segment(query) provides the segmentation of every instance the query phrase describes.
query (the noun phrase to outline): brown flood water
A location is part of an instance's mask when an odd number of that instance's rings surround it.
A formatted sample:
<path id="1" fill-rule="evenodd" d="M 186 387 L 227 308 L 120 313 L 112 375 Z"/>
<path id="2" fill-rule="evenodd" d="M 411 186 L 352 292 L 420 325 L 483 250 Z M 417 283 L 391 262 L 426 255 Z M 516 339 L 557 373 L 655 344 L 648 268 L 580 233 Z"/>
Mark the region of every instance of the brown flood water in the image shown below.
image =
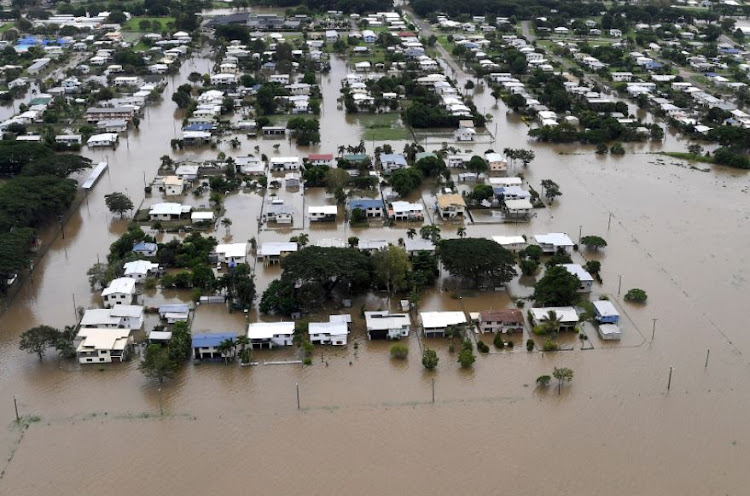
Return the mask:
<path id="1" fill-rule="evenodd" d="M 515 348 L 478 357 L 473 371 L 460 370 L 445 341 L 428 340 L 441 357 L 437 371 L 427 373 L 419 363 L 421 340 L 412 331 L 409 360 L 395 363 L 388 356 L 389 343 L 368 342 L 359 320 L 346 350 L 315 348 L 313 366 L 263 365 L 247 368 L 217 364 L 188 365 L 161 392 L 137 371 L 137 360 L 98 369 L 48 358 L 42 363 L 18 349 L 19 333 L 37 324 L 66 325 L 74 322 L 73 297 L 79 306 L 98 306 L 84 273 L 127 226 L 106 212 L 103 195 L 126 190 L 138 203 L 143 197 L 143 178 L 153 178 L 161 155 L 207 158 L 230 147 L 173 153 L 168 144 L 180 128 L 171 93 L 193 69 L 205 70 L 209 60 L 196 57 L 171 81 L 161 104 L 149 108 L 140 128 L 115 151 L 84 151 L 93 160 L 109 160 L 110 169 L 65 227 L 66 239 L 58 238 L 1 320 L 0 355 L 0 447 L 5 455 L 0 480 L 0 494 L 180 494 L 251 489 L 273 494 L 434 494 L 517 492 L 521 494 L 698 495 L 747 494 L 746 462 L 750 457 L 748 362 L 750 344 L 741 311 L 747 299 L 749 228 L 748 175 L 719 167 L 702 173 L 670 159 L 655 163 L 660 144 L 628 144 L 625 157 L 598 157 L 591 147 L 538 145 L 527 141 L 525 126 L 495 103 L 487 91 L 475 94 L 478 107 L 492 113 L 498 127 L 497 147 L 532 147 L 538 157 L 524 173 L 533 185 L 548 177 L 561 185 L 563 196 L 528 224 L 467 224 L 469 236 L 555 232 L 602 234 L 610 244 L 601 254 L 603 283 L 593 293 L 610 295 L 625 317 L 623 342 L 606 345 L 590 330 L 592 350 L 582 350 L 573 336 L 561 341 L 574 350 L 550 354 L 525 352 L 525 336 L 514 337 Z M 323 77 L 322 144 L 298 153 L 335 152 L 338 145 L 358 143 L 362 126 L 335 107 L 345 63 L 334 59 L 332 74 Z M 297 231 L 264 229 L 259 234 L 256 219 L 263 199 L 255 193 L 239 193 L 226 199 L 232 239 L 284 240 Z M 420 308 L 473 311 L 508 306 L 508 293 L 467 294 L 461 301 L 438 289 L 424 296 Z M 349 237 L 396 240 L 405 236 L 405 226 L 351 230 L 341 223 L 308 229 L 312 239 Z M 247 318 L 208 304 L 197 310 L 193 330 L 242 331 Z M 556 366 L 572 367 L 576 378 L 561 392 L 536 390 L 533 380 Z M 638 308 L 618 299 L 618 276 L 622 276 L 622 293 L 635 286 L 648 290 L 649 304 Z M 41 417 L 23 434 L 12 423 L 14 394 L 22 414 Z M 294 144 L 257 140 L 263 154 L 297 154 Z M 388 300 L 381 294 L 355 300 L 351 313 L 358 315 L 361 307 L 387 308 Z M 147 302 L 186 300 L 189 295 L 172 292 L 149 292 Z M 280 271 L 257 265 L 257 281 L 260 292 Z M 292 358 L 292 350 L 256 353 L 258 361 Z M 513 295 L 528 294 L 534 281 L 522 280 L 509 285 Z M 313 189 L 304 196 L 307 205 L 332 201 Z M 685 146 L 669 134 L 662 147 L 672 151 Z M 256 142 L 242 138 L 241 153 L 251 153 Z M 279 192 L 292 200 L 302 215 L 300 194 Z M 669 366 L 675 367 L 671 391 L 666 390 Z M 299 384 L 302 410 L 297 410 L 295 384 Z M 447 225 L 443 235 L 454 236 L 456 225 Z M 488 144 L 458 147 L 486 151 Z M 657 319 L 655 338 L 651 343 L 652 319 Z M 707 348 L 711 350 L 708 369 L 704 367 Z M 224 228 L 214 234 L 224 240 Z"/>

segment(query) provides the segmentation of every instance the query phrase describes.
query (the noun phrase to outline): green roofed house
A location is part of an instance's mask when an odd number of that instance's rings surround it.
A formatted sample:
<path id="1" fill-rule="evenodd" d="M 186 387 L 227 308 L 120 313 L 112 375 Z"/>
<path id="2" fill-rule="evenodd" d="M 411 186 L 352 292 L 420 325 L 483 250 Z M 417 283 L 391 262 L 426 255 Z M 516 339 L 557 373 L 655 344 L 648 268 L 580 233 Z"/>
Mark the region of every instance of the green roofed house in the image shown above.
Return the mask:
<path id="1" fill-rule="evenodd" d="M 358 164 L 365 163 L 370 157 L 366 154 L 346 154 L 341 158 L 345 161 L 354 164 Z"/>

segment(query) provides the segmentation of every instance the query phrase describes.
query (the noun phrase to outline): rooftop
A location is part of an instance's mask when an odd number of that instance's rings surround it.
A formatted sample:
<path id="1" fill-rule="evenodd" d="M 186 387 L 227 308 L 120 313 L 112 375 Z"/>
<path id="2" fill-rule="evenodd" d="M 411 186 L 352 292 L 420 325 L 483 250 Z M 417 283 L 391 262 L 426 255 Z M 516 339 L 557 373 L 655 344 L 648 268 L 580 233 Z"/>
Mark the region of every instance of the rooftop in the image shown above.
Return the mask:
<path id="1" fill-rule="evenodd" d="M 194 334 L 192 336 L 192 348 L 201 348 L 216 347 L 223 341 L 227 339 L 236 340 L 237 336 L 234 332 L 226 332 L 222 333 L 216 333 Z"/>

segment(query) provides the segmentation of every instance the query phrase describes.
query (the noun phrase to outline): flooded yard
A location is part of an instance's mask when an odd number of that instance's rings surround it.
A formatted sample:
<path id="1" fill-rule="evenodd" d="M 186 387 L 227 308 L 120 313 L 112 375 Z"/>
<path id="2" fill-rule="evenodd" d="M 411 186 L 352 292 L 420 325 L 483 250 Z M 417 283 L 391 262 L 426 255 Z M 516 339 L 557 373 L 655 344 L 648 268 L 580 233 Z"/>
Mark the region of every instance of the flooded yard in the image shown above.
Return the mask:
<path id="1" fill-rule="evenodd" d="M 623 157 L 597 156 L 591 146 L 547 146 L 528 141 L 524 124 L 486 91 L 474 93 L 476 106 L 493 116 L 487 131 L 497 130 L 497 148 L 522 147 L 534 149 L 537 158 L 522 173 L 530 185 L 552 178 L 564 194 L 526 223 L 473 222 L 440 224 L 444 237 L 455 237 L 458 225 L 475 237 L 566 232 L 577 242 L 578 233 L 603 235 L 609 243 L 605 250 L 575 252 L 573 261 L 601 260 L 603 284 L 595 284 L 592 299 L 606 294 L 624 315 L 622 342 L 603 342 L 592 328 L 584 350 L 578 335 L 563 335 L 558 353 L 526 352 L 530 329 L 511 337 L 513 349 L 495 350 L 490 335 L 478 335 L 492 350 L 478 356 L 473 370 L 461 370 L 447 340 L 423 339 L 412 325 L 407 360 L 391 359 L 389 342 L 368 341 L 361 315 L 362 309 L 398 309 L 398 298 L 378 293 L 355 299 L 350 309 L 324 308 L 317 317 L 346 312 L 355 317 L 347 348 L 315 347 L 312 366 L 262 363 L 297 359 L 292 349 L 256 352 L 257 365 L 189 364 L 160 389 L 137 370 L 138 360 L 101 367 L 84 367 L 50 357 L 41 362 L 17 348 L 20 333 L 38 324 L 60 327 L 75 323 L 75 306 L 98 307 L 98 294 L 92 292 L 85 273 L 128 226 L 105 210 L 103 194 L 123 190 L 138 204 L 144 198 L 143 182 L 155 176 L 161 156 L 201 158 L 252 153 L 255 145 L 269 157 L 337 152 L 338 145 L 356 145 L 368 127 L 366 118 L 351 118 L 335 105 L 347 64 L 333 57 L 331 73 L 322 77 L 321 144 L 299 148 L 292 142 L 242 138 L 240 150 L 231 150 L 226 140 L 216 149 L 170 150 L 170 140 L 177 137 L 181 118 L 170 96 L 192 70 L 203 70 L 210 61 L 200 56 L 184 63 L 180 75 L 170 79 L 162 102 L 148 108 L 139 128 L 116 151 L 84 150 L 86 157 L 109 161 L 109 169 L 65 226 L 65 238 L 46 236 L 51 249 L 34 269 L 34 275 L 0 317 L 0 423 L 8 427 L 0 433 L 0 448 L 5 455 L 0 478 L 1 494 L 168 494 L 233 491 L 246 487 L 275 494 L 434 494 L 518 492 L 569 495 L 592 494 L 732 495 L 747 493 L 746 461 L 750 458 L 750 388 L 747 380 L 750 340 L 742 315 L 750 280 L 748 174 L 715 166 L 705 173 L 649 153 L 680 147 L 669 133 L 664 143 L 631 144 Z M 275 192 L 295 208 L 292 227 L 258 227 L 264 196 L 252 190 L 229 195 L 223 201 L 232 228 L 218 227 L 213 234 L 221 241 L 285 241 L 305 229 L 311 241 L 353 236 L 398 242 L 415 223 L 351 228 L 341 207 L 336 223 L 308 223 L 306 207 L 336 203 L 323 189 L 288 191 L 283 187 Z M 454 287 L 444 273 L 436 287 L 421 298 L 418 310 L 478 311 L 505 308 L 532 293 L 534 280 L 516 278 L 504 292 L 468 292 Z M 191 329 L 243 333 L 248 322 L 280 318 L 229 312 L 219 303 L 198 306 Z M 557 367 L 571 367 L 576 375 L 558 396 L 556 387 L 536 388 L 535 379 Z M 146 305 L 190 300 L 188 291 L 145 291 Z M 279 266 L 255 266 L 259 295 L 281 272 Z M 632 287 L 644 288 L 650 297 L 646 306 L 627 304 L 621 297 Z M 409 201 L 422 198 L 430 224 L 436 188 L 428 185 Z M 440 365 L 431 373 L 420 362 L 423 347 L 436 349 Z M 14 424 L 13 396 L 22 416 L 37 416 L 24 433 Z M 373 138 L 366 149 L 389 143 L 398 153 L 408 141 Z M 453 145 L 484 154 L 488 142 Z M 671 389 L 667 390 L 669 367 L 674 368 Z"/>

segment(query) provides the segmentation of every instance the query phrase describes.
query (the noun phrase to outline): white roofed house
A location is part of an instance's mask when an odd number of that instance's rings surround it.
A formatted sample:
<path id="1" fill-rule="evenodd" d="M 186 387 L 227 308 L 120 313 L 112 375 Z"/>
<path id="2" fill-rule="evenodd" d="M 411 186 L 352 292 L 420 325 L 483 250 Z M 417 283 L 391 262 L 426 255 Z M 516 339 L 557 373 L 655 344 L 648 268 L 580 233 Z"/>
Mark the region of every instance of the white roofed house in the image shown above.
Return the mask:
<path id="1" fill-rule="evenodd" d="M 308 326 L 308 330 L 310 342 L 314 344 L 325 344 L 337 346 L 346 346 L 349 330 L 347 322 L 340 320 L 327 322 L 310 322 Z"/>
<path id="2" fill-rule="evenodd" d="M 163 221 L 178 220 L 185 214 L 190 213 L 192 207 L 176 203 L 159 203 L 151 206 L 149 210 L 149 217 L 151 221 Z"/>
<path id="3" fill-rule="evenodd" d="M 131 305 L 136 295 L 135 286 L 135 280 L 128 277 L 123 277 L 112 280 L 107 288 L 104 289 L 101 294 L 105 308 L 110 308 L 116 305 Z"/>
<path id="4" fill-rule="evenodd" d="M 522 236 L 492 236 L 492 240 L 499 244 L 504 248 L 508 250 L 516 252 L 524 249 L 527 245 L 526 239 Z"/>
<path id="5" fill-rule="evenodd" d="M 368 311 L 363 313 L 365 314 L 366 328 L 368 335 L 368 339 L 398 339 L 402 337 L 408 337 L 410 329 L 411 322 L 409 314 L 403 313 L 397 314 L 393 314 L 388 311 Z"/>
<path id="6" fill-rule="evenodd" d="M 486 153 L 484 158 L 488 162 L 490 173 L 507 173 L 507 162 L 506 158 L 502 155 L 497 153 Z"/>
<path id="7" fill-rule="evenodd" d="M 263 211 L 262 218 L 263 222 L 274 222 L 278 224 L 291 224 L 293 221 L 293 207 L 290 205 L 286 205 L 283 200 L 274 200 L 268 203 L 267 203 Z"/>
<path id="8" fill-rule="evenodd" d="M 517 220 L 528 220 L 531 215 L 533 207 L 532 203 L 527 199 L 509 199 L 504 201 L 504 210 L 507 218 Z"/>
<path id="9" fill-rule="evenodd" d="M 544 323 L 550 312 L 554 312 L 559 320 L 561 329 L 572 329 L 579 323 L 579 317 L 574 307 L 545 307 L 541 308 L 534 308 L 528 309 L 532 326 L 542 325 Z"/>
<path id="10" fill-rule="evenodd" d="M 420 203 L 412 203 L 404 201 L 395 201 L 390 204 L 389 213 L 388 211 L 389 216 L 397 221 L 420 221 L 424 219 L 423 205 Z"/>
<path id="11" fill-rule="evenodd" d="M 81 328 L 78 333 L 76 339 L 79 343 L 76 349 L 77 358 L 81 364 L 97 363 L 114 363 L 121 362 L 127 359 L 132 349 L 133 343 L 133 338 L 130 329 L 94 328 Z"/>
<path id="12" fill-rule="evenodd" d="M 308 216 L 311 222 L 330 221 L 335 222 L 337 215 L 338 211 L 338 207 L 335 205 L 325 205 L 323 206 L 312 206 L 308 207 Z"/>
<path id="13" fill-rule="evenodd" d="M 266 348 L 270 349 L 274 347 L 288 346 L 292 346 L 295 324 L 294 322 L 256 322 L 248 325 L 247 336 L 250 341 L 250 348 Z"/>
<path id="14" fill-rule="evenodd" d="M 159 264 L 144 260 L 135 260 L 124 264 L 124 276 L 132 279 L 136 281 L 136 283 L 144 281 L 147 277 L 158 274 L 159 270 Z"/>
<path id="15" fill-rule="evenodd" d="M 80 322 L 80 327 L 103 328 L 116 328 L 137 330 L 142 328 L 144 323 L 144 307 L 139 305 L 117 305 L 111 308 L 99 309 L 90 309 L 86 310 Z"/>
<path id="16" fill-rule="evenodd" d="M 264 265 L 276 264 L 281 262 L 281 259 L 291 253 L 298 251 L 298 244 L 295 242 L 263 242 L 259 248 L 257 258 L 263 261 Z"/>
<path id="17" fill-rule="evenodd" d="M 559 249 L 569 254 L 572 252 L 574 242 L 564 233 L 549 233 L 547 234 L 534 235 L 535 240 L 545 253 L 556 253 Z"/>
<path id="18" fill-rule="evenodd" d="M 594 280 L 592 276 L 579 264 L 562 264 L 563 267 L 570 273 L 574 275 L 579 279 L 580 283 L 578 291 L 580 293 L 586 293 L 591 292 Z"/>
<path id="19" fill-rule="evenodd" d="M 248 243 L 238 243 L 220 244 L 216 246 L 215 251 L 219 263 L 236 264 L 247 262 Z"/>
<path id="20" fill-rule="evenodd" d="M 446 331 L 448 327 L 465 324 L 467 323 L 466 317 L 463 311 L 442 311 L 440 312 L 421 312 L 420 317 L 422 324 L 423 332 L 425 337 L 444 337 Z"/>
<path id="21" fill-rule="evenodd" d="M 408 238 L 404 240 L 404 249 L 410 257 L 422 252 L 434 253 L 436 248 L 434 244 L 431 240 L 427 239 L 418 238 L 408 239 Z"/>
<path id="22" fill-rule="evenodd" d="M 270 169 L 273 171 L 298 170 L 301 165 L 301 161 L 299 157 L 293 156 L 295 157 L 274 157 L 270 159 Z"/>
<path id="23" fill-rule="evenodd" d="M 177 196 L 182 195 L 185 189 L 185 185 L 183 179 L 175 175 L 165 177 L 163 181 L 164 191 L 165 196 Z"/>

